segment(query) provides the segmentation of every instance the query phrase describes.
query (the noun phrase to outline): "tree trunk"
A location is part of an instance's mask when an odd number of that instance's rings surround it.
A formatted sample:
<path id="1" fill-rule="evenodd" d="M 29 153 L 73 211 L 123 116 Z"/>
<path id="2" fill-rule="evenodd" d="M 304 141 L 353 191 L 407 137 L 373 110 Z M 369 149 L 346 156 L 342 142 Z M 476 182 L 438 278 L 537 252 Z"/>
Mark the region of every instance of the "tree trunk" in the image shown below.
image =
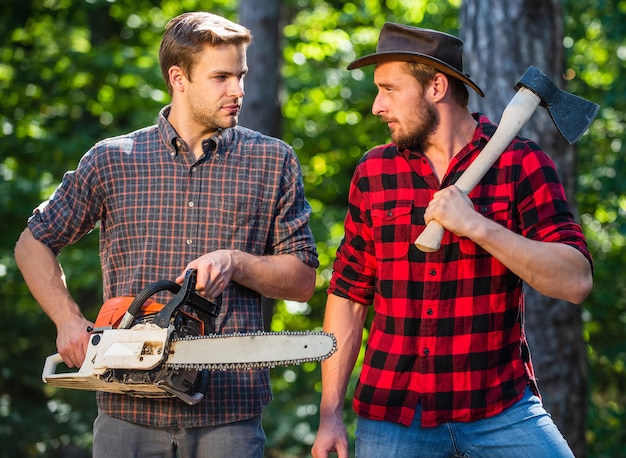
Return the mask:
<path id="1" fill-rule="evenodd" d="M 559 88 L 564 86 L 563 12 L 561 0 L 465 0 L 461 8 L 461 38 L 465 41 L 464 69 L 485 91 L 485 99 L 473 95 L 470 104 L 471 111 L 481 111 L 497 124 L 503 110 L 514 94 L 514 86 L 530 64 L 540 68 Z M 586 403 L 586 366 L 585 347 L 582 335 L 581 307 L 566 302 L 545 297 L 530 288 L 526 288 L 526 330 L 545 407 L 549 411 L 578 458 L 585 457 Z M 572 210 L 577 216 L 574 194 L 576 178 L 575 151 L 560 136 L 546 110 L 540 107 L 520 134 L 534 140 L 549 154 L 556 164 L 565 187 Z"/>
<path id="2" fill-rule="evenodd" d="M 281 114 L 278 94 L 281 56 L 280 35 L 279 31 L 280 23 L 280 0 L 240 0 L 238 10 L 241 24 L 249 28 L 253 35 L 253 42 L 248 51 L 247 56 L 249 71 L 245 79 L 245 95 L 243 107 L 240 117 L 241 125 L 275 137 L 281 137 Z M 276 300 L 263 298 L 262 303 L 264 322 L 264 329 L 269 330 Z"/>
<path id="3" fill-rule="evenodd" d="M 280 137 L 281 115 L 278 93 L 280 72 L 281 51 L 279 27 L 280 21 L 280 0 L 275 0 L 240 0 L 238 10 L 241 24 L 249 28 L 252 32 L 254 38 L 247 55 L 249 71 L 245 79 L 245 91 L 244 106 L 240 118 L 241 125 L 276 137 Z"/>

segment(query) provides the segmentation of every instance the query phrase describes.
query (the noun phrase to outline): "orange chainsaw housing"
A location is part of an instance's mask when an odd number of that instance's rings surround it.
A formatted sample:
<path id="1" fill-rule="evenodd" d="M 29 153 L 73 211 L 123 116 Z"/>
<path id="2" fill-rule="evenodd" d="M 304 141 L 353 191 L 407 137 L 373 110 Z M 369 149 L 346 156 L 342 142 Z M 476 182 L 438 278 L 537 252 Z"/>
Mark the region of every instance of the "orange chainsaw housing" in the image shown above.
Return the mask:
<path id="1" fill-rule="evenodd" d="M 95 327 L 105 327 L 112 326 L 114 329 L 118 327 L 122 318 L 127 311 L 134 299 L 134 297 L 128 296 L 110 298 L 104 303 L 100 310 L 95 322 Z M 141 312 L 142 315 L 149 315 L 158 313 L 165 305 L 149 299 L 142 305 Z"/>
<path id="2" fill-rule="evenodd" d="M 95 328 L 103 328 L 107 327 L 118 328 L 121 320 L 133 301 L 135 297 L 127 296 L 121 296 L 108 299 L 101 308 L 94 324 Z M 163 309 L 164 305 L 151 299 L 149 299 L 144 302 L 138 315 L 143 316 L 153 315 L 159 312 Z M 189 320 L 193 321 L 196 325 L 200 327 L 199 331 L 202 335 L 204 332 L 204 322 L 196 317 L 184 311 L 180 310 L 177 312 L 184 315 Z"/>

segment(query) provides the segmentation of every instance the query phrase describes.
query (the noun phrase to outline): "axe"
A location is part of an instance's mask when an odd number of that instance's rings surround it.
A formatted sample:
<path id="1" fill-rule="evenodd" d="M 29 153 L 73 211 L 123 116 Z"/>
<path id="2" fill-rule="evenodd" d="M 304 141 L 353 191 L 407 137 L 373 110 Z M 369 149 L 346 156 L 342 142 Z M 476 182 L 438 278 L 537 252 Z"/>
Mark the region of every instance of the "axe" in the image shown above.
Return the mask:
<path id="1" fill-rule="evenodd" d="M 488 143 L 457 181 L 455 185 L 466 195 L 476 186 L 540 105 L 546 108 L 558 130 L 568 143 L 572 144 L 579 140 L 594 119 L 599 109 L 599 105 L 559 89 L 543 72 L 531 65 L 523 75 L 515 87 L 517 91 L 503 112 L 499 125 Z M 432 220 L 414 243 L 422 252 L 433 252 L 439 249 L 444 229 L 438 222 Z"/>

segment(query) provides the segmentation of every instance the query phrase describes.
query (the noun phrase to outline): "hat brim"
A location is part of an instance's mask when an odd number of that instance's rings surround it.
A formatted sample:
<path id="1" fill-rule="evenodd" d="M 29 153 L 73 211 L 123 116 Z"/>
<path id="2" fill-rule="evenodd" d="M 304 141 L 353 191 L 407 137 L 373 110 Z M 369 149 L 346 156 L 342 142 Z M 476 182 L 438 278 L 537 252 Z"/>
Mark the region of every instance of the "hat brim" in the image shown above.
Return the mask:
<path id="1" fill-rule="evenodd" d="M 468 76 L 459 72 L 454 68 L 442 61 L 432 57 L 420 53 L 398 52 L 381 52 L 368 55 L 357 59 L 348 65 L 347 69 L 351 70 L 365 66 L 391 61 L 420 62 L 429 65 L 446 74 L 460 80 L 478 93 L 482 97 L 484 97 L 484 93 L 477 84 L 472 81 Z"/>

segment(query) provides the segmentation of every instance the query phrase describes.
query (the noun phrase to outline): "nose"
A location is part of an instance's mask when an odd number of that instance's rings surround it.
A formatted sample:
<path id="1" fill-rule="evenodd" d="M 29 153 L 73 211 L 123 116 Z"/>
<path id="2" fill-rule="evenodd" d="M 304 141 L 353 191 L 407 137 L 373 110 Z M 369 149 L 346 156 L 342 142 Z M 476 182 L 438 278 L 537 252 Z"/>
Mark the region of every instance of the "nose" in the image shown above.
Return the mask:
<path id="1" fill-rule="evenodd" d="M 244 87 L 244 83 L 243 79 L 235 78 L 234 78 L 232 82 L 229 86 L 229 96 L 235 97 L 238 98 L 242 98 L 245 94 Z"/>
<path id="2" fill-rule="evenodd" d="M 380 92 L 378 92 L 376 96 L 372 105 L 372 114 L 377 115 L 375 116 L 380 116 L 384 110 L 384 107 L 382 99 Z"/>

